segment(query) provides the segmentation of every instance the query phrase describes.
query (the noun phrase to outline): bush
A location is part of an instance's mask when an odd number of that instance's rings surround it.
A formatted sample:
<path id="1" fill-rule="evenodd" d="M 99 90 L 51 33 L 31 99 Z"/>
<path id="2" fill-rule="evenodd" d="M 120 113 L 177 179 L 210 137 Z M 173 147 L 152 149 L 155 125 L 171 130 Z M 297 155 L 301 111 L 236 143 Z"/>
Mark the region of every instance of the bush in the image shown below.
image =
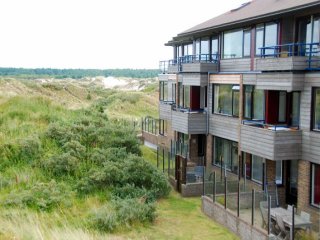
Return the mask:
<path id="1" fill-rule="evenodd" d="M 70 198 L 71 193 L 67 186 L 62 183 L 57 183 L 53 180 L 48 183 L 37 183 L 31 187 L 25 190 L 12 192 L 10 193 L 3 203 L 3 205 L 10 206 L 28 207 L 33 208 L 37 210 L 48 211 L 59 205 L 69 205 L 68 199 Z"/>
<path id="2" fill-rule="evenodd" d="M 110 232 L 114 231 L 117 227 L 123 226 L 128 228 L 135 223 L 140 223 L 153 222 L 156 216 L 154 204 L 145 204 L 138 199 L 129 199 L 121 200 L 123 199 L 118 199 L 112 202 L 111 206 L 105 206 L 99 209 L 98 209 L 89 216 L 89 222 L 92 228 L 96 229 L 103 232 Z"/>
<path id="3" fill-rule="evenodd" d="M 0 156 L 3 162 L 8 163 L 10 162 L 15 164 L 20 163 L 30 163 L 32 162 L 40 156 L 41 152 L 41 143 L 38 137 L 32 137 L 28 138 L 19 140 L 14 143 L 10 143 L 6 144 L 0 146 Z M 2 166 L 4 166 L 3 163 Z"/>
<path id="4" fill-rule="evenodd" d="M 76 157 L 72 156 L 69 152 L 54 156 L 51 157 L 47 160 L 42 162 L 41 164 L 43 168 L 55 176 L 74 175 L 77 169 L 77 168 L 79 161 Z"/>

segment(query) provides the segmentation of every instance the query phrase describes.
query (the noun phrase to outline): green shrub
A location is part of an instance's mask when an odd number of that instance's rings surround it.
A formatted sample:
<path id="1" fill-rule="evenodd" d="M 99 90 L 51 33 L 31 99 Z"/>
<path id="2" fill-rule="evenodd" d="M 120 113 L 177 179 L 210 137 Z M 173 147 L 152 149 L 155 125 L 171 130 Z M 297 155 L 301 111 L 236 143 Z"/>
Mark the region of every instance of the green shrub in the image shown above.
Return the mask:
<path id="1" fill-rule="evenodd" d="M 32 162 L 40 156 L 42 147 L 41 148 L 41 143 L 38 137 L 34 137 L 33 137 L 28 138 L 19 140 L 15 141 L 17 142 L 0 145 L 0 156 L 2 160 L 6 163 L 16 163 L 14 164 L 21 163 L 30 163 Z M 3 163 L 2 166 L 4 166 Z"/>
<path id="2" fill-rule="evenodd" d="M 136 223 L 142 223 L 153 222 L 156 216 L 154 204 L 146 204 L 142 201 L 138 199 L 118 199 L 113 201 L 110 207 L 105 206 L 99 209 L 98 209 L 89 216 L 89 222 L 92 228 L 96 229 L 103 232 L 111 232 L 120 226 L 129 228 L 131 226 Z"/>
<path id="3" fill-rule="evenodd" d="M 41 162 L 42 167 L 49 172 L 55 176 L 74 175 L 76 171 L 79 161 L 76 157 L 72 156 L 69 152 L 59 155 L 53 156 L 46 160 Z"/>
<path id="4" fill-rule="evenodd" d="M 86 157 L 86 148 L 77 141 L 73 140 L 70 140 L 72 141 L 66 143 L 62 146 L 62 150 L 65 152 L 67 152 L 73 157 L 80 159 L 85 159 Z"/>
<path id="5" fill-rule="evenodd" d="M 37 183 L 33 186 L 29 187 L 25 190 L 15 191 L 11 192 L 4 201 L 2 205 L 9 206 L 29 207 L 37 210 L 48 211 L 59 205 L 69 205 L 69 199 L 71 195 L 70 191 L 66 185 L 62 183 L 57 183 L 53 180 L 47 183 Z"/>

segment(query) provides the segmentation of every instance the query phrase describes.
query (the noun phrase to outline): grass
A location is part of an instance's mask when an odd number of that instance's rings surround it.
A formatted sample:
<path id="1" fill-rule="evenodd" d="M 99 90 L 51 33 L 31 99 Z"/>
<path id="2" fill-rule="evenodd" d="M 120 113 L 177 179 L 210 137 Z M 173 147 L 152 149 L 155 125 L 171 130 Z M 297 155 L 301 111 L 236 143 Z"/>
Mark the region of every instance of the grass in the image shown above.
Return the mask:
<path id="1" fill-rule="evenodd" d="M 100 233 L 90 228 L 86 219 L 92 210 L 98 209 L 106 203 L 111 198 L 104 193 L 98 193 L 92 196 L 81 198 L 72 198 L 71 206 L 60 206 L 48 212 L 36 211 L 32 209 L 15 207 L 10 209 L 0 205 L 0 240 L 5 239 L 104 239 L 227 239 L 239 239 L 221 225 L 217 224 L 205 216 L 201 211 L 200 198 L 182 198 L 176 193 L 172 191 L 168 197 L 157 202 L 157 217 L 154 223 L 135 224 L 129 229 L 121 228 L 112 234 Z M 80 106 L 86 106 L 95 102 L 100 99 L 110 99 L 105 107 L 109 118 L 126 118 L 130 119 L 150 115 L 156 117 L 157 113 L 157 102 L 156 85 L 145 89 L 144 93 L 111 91 L 90 89 L 91 99 L 87 99 L 88 91 L 81 86 L 68 85 L 69 92 L 63 89 L 58 81 L 49 85 L 44 86 L 35 82 L 20 82 L 13 80 L 0 80 L 0 87 L 6 94 L 0 96 L 0 145 L 18 141 L 23 138 L 32 138 L 34 134 L 38 134 L 44 132 L 50 122 L 55 122 L 58 118 L 67 121 L 79 118 L 80 111 L 75 110 L 69 111 Z M 9 193 L 7 189 L 24 189 L 27 184 L 31 184 L 46 178 L 41 172 L 37 172 L 29 163 L 15 167 L 7 167 L 5 171 L 0 173 L 0 201 Z M 156 165 L 156 152 L 144 146 L 140 146 L 144 158 L 149 160 L 152 164 Z M 42 146 L 49 155 L 58 150 L 48 141 Z M 3 187 L 6 183 L 9 188 Z"/>

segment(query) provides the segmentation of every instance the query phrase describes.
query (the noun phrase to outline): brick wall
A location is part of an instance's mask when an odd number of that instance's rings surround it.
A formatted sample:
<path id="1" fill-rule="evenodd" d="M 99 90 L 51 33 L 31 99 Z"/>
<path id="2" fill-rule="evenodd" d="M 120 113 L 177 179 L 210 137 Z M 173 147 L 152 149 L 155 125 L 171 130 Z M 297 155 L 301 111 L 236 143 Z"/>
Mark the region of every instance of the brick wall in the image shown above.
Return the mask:
<path id="1" fill-rule="evenodd" d="M 319 223 L 320 225 L 320 209 L 317 208 L 310 205 L 310 181 L 311 165 L 309 161 L 301 160 L 300 160 L 298 164 L 298 211 L 302 210 L 309 213 L 311 216 L 311 222 L 314 223 L 313 226 L 313 230 L 319 232 L 320 228 Z"/>

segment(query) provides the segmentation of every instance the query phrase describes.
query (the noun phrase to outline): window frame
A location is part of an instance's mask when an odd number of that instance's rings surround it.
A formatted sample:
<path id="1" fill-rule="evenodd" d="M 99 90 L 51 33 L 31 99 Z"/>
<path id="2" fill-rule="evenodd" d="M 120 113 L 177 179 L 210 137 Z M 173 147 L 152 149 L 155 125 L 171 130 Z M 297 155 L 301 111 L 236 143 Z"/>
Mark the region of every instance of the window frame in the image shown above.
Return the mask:
<path id="1" fill-rule="evenodd" d="M 314 201 L 314 193 L 315 191 L 314 186 L 314 182 L 315 178 L 314 173 L 315 169 L 314 171 L 316 164 L 319 168 L 320 166 L 319 164 L 311 163 L 310 162 L 311 167 L 310 165 L 310 205 L 316 208 L 320 209 L 320 202 L 319 204 L 315 204 Z"/>
<path id="2" fill-rule="evenodd" d="M 255 34 L 254 51 L 255 51 L 254 54 L 256 57 L 260 57 L 261 55 L 261 51 L 260 49 L 258 54 L 257 51 L 257 30 L 258 26 L 263 26 L 263 46 L 261 47 L 266 47 L 266 27 L 267 25 L 276 24 L 277 26 L 277 30 L 276 43 L 277 41 L 276 45 L 279 45 L 280 39 L 279 40 L 280 34 L 280 28 L 281 30 L 280 21 L 278 20 L 275 21 L 267 22 L 256 24 L 255 29 Z M 265 52 L 262 53 L 265 54 Z"/>
<path id="3" fill-rule="evenodd" d="M 234 106 L 235 92 L 238 92 L 239 96 L 238 101 L 238 105 L 240 108 L 240 90 L 241 89 L 237 90 L 232 89 L 236 86 L 238 86 L 240 89 L 240 85 L 236 84 L 212 84 L 212 114 L 215 114 L 224 116 L 228 116 L 232 117 L 239 118 L 240 109 L 238 107 L 238 115 L 234 114 L 235 113 Z M 215 91 L 215 86 L 219 86 L 224 85 L 231 86 L 231 114 L 227 114 L 218 112 L 215 111 Z"/>
<path id="4" fill-rule="evenodd" d="M 251 28 L 237 28 L 235 29 L 231 29 L 223 32 L 222 34 L 222 38 L 221 55 L 221 59 L 226 59 L 226 60 L 231 59 L 238 59 L 249 58 L 251 57 L 252 47 L 251 41 L 251 37 L 252 31 L 251 33 Z M 241 56 L 239 57 L 227 57 L 227 58 L 224 56 L 225 48 L 224 50 L 225 44 L 225 34 L 227 33 L 234 32 L 238 32 L 236 31 L 241 31 L 242 33 Z M 249 46 L 250 50 L 250 54 L 248 55 L 244 55 L 244 49 L 245 37 L 244 39 L 245 33 L 249 33 L 250 35 L 250 42 Z"/>
<path id="5" fill-rule="evenodd" d="M 314 132 L 320 133 L 320 126 L 318 129 L 316 128 L 315 127 L 316 122 L 315 124 L 316 107 L 317 109 L 316 102 L 316 91 L 319 90 L 320 92 L 320 87 L 312 87 L 311 92 L 312 90 L 311 103 L 311 117 L 310 130 Z M 318 107 L 320 112 L 320 104 Z"/>

